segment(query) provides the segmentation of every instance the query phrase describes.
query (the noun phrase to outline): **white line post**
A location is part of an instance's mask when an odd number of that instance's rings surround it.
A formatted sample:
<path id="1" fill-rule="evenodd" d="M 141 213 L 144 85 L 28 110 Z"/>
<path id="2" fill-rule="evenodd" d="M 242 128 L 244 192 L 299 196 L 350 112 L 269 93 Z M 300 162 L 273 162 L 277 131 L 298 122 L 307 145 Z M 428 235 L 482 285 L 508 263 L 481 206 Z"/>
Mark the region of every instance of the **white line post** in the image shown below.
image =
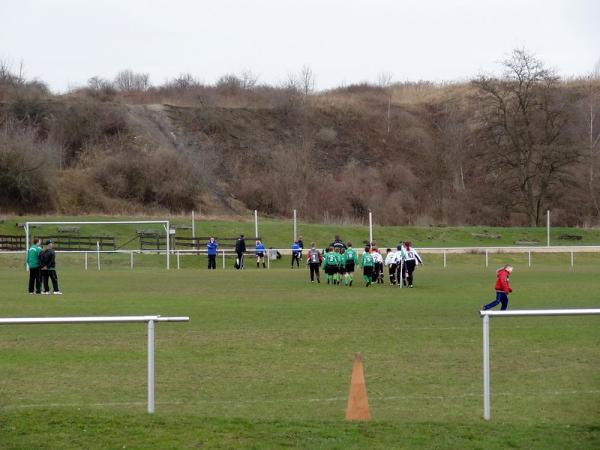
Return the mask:
<path id="1" fill-rule="evenodd" d="M 155 356 L 154 341 L 155 343 L 154 334 L 154 320 L 148 320 L 147 327 L 148 354 L 147 373 L 147 377 L 148 381 L 147 386 L 147 410 L 150 415 L 155 412 L 155 400 L 154 389 L 155 381 L 154 377 L 155 371 L 155 361 L 154 354 Z"/>
<path id="2" fill-rule="evenodd" d="M 489 335 L 490 321 L 490 317 L 495 316 L 495 317 L 534 316 L 553 316 L 576 315 L 600 315 L 600 308 L 592 309 L 566 309 L 544 310 L 514 310 L 494 311 L 490 310 L 480 311 L 480 315 L 483 320 L 483 383 L 484 407 L 483 418 L 488 421 L 491 420 L 491 408 L 490 353 L 489 349 L 490 341 Z"/>
<path id="3" fill-rule="evenodd" d="M 295 242 L 297 239 L 297 211 L 295 208 L 293 211 L 293 241 Z"/>
<path id="4" fill-rule="evenodd" d="M 446 251 L 444 248 L 443 255 L 443 267 L 446 268 L 447 266 L 447 258 Z"/>
<path id="5" fill-rule="evenodd" d="M 192 209 L 192 219 L 191 223 L 192 229 L 192 239 L 195 240 L 195 213 Z"/>
<path id="6" fill-rule="evenodd" d="M 530 249 L 528 252 L 528 267 L 531 267 L 532 260 L 531 251 Z"/>
<path id="7" fill-rule="evenodd" d="M 487 248 L 485 251 L 485 262 L 486 268 L 489 267 L 488 250 Z"/>
<path id="8" fill-rule="evenodd" d="M 97 251 L 97 270 L 99 271 L 101 270 L 100 263 L 100 245 L 98 240 L 96 245 Z"/>
<path id="9" fill-rule="evenodd" d="M 369 244 L 371 247 L 373 240 L 373 228 L 372 217 L 372 213 L 369 209 Z"/>
<path id="10" fill-rule="evenodd" d="M 550 210 L 547 210 L 547 247 L 550 247 Z"/>
<path id="11" fill-rule="evenodd" d="M 222 252 L 222 266 L 223 270 L 226 268 L 225 253 L 224 249 Z"/>
<path id="12" fill-rule="evenodd" d="M 180 253 L 178 252 L 176 253 L 177 263 L 177 270 L 180 270 Z"/>
<path id="13" fill-rule="evenodd" d="M 29 223 L 26 222 L 24 225 L 25 235 L 25 250 L 24 248 L 25 256 L 25 261 L 27 261 L 28 252 L 29 246 Z M 25 265 L 25 270 L 29 272 L 29 267 L 27 263 Z"/>
<path id="14" fill-rule="evenodd" d="M 170 242 L 171 238 L 170 231 L 170 223 L 171 222 L 167 221 L 165 226 L 166 236 L 166 260 L 167 270 L 170 270 Z"/>
<path id="15" fill-rule="evenodd" d="M 571 251 L 570 256 L 570 261 L 571 269 L 575 268 L 574 267 L 574 253 L 575 252 Z"/>
<path id="16" fill-rule="evenodd" d="M 483 387 L 484 407 L 484 411 L 483 415 L 484 419 L 488 421 L 491 420 L 490 390 L 490 366 L 489 343 L 489 315 L 485 315 L 483 318 Z"/>
<path id="17" fill-rule="evenodd" d="M 130 256 L 130 269 L 133 270 L 134 268 L 134 253 L 135 252 L 131 251 Z"/>
<path id="18" fill-rule="evenodd" d="M 88 268 L 88 252 L 86 252 L 88 251 L 84 252 L 84 268 L 87 272 Z"/>
<path id="19" fill-rule="evenodd" d="M 257 210 L 254 210 L 254 214 L 255 228 L 255 237 L 257 238 L 259 237 L 258 232 L 258 221 Z"/>

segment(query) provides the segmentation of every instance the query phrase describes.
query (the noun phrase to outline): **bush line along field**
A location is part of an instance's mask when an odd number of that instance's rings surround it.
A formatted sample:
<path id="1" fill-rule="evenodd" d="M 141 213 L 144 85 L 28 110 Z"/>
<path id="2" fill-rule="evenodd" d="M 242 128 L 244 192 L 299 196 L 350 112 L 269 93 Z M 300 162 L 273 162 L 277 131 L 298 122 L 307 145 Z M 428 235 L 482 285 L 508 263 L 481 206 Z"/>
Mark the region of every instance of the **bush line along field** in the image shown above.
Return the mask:
<path id="1" fill-rule="evenodd" d="M 401 240 L 411 240 L 416 248 L 472 246 L 476 247 L 546 245 L 546 228 L 510 227 L 400 227 L 374 225 L 373 230 L 374 239 L 381 247 L 394 246 Z M 170 220 L 172 225 L 186 227 L 177 230 L 177 236 L 191 236 L 191 217 L 175 216 L 138 217 L 112 216 L 18 216 L 3 218 L 0 222 L 0 234 L 24 234 L 24 230 L 16 225 L 29 221 L 89 221 L 148 220 Z M 345 240 L 353 241 L 355 247 L 360 247 L 364 241 L 368 240 L 369 233 L 368 226 L 363 225 L 333 224 L 324 225 L 298 222 L 297 227 L 298 235 L 303 236 L 305 247 L 313 240 L 320 247 L 327 246 L 337 233 Z M 249 238 L 255 235 L 253 218 L 241 218 L 237 220 L 203 219 L 196 216 L 195 228 L 196 236 L 215 236 L 232 238 L 242 234 Z M 266 247 L 289 248 L 293 240 L 293 220 L 263 218 L 259 216 L 259 233 Z M 551 229 L 551 245 L 600 245 L 600 229 L 556 227 Z M 116 236 L 118 242 L 124 242 L 134 237 L 137 229 L 151 228 L 161 230 L 161 226 L 127 225 L 81 225 L 80 235 Z M 31 234 L 57 234 L 57 225 L 31 228 Z M 138 242 L 134 240 L 127 248 L 135 248 Z M 252 246 L 253 242 L 247 241 L 247 245 Z"/>

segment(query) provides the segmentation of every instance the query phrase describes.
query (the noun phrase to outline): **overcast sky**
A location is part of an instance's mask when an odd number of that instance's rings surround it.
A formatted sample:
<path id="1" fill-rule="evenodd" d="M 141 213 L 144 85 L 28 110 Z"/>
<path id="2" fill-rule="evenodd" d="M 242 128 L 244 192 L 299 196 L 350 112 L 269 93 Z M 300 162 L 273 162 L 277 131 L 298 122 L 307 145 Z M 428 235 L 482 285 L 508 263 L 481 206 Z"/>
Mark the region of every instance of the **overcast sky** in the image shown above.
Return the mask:
<path id="1" fill-rule="evenodd" d="M 394 81 L 419 80 L 445 81 L 467 79 L 479 73 L 499 71 L 497 62 L 515 48 L 527 48 L 563 76 L 582 75 L 590 72 L 600 59 L 600 0 L 243 0 L 0 0 L 0 59 L 16 68 L 23 62 L 27 77 L 43 79 L 55 92 L 82 85 L 93 75 L 112 79 L 123 68 L 148 73 L 154 85 L 187 71 L 205 83 L 214 83 L 222 74 L 251 70 L 262 83 L 277 84 L 306 64 L 315 72 L 317 88 L 322 89 L 363 81 L 377 82 L 380 73 L 391 73 Z"/>

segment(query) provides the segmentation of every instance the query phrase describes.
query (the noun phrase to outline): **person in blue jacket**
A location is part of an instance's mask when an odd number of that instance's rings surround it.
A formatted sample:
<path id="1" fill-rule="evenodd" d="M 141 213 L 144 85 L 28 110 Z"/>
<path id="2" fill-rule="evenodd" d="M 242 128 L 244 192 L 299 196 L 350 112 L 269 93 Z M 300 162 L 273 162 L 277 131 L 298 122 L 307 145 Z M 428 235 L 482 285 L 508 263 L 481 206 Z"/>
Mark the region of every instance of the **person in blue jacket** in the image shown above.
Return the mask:
<path id="1" fill-rule="evenodd" d="M 301 247 L 296 239 L 292 245 L 291 250 L 292 248 L 292 254 L 291 267 L 293 270 L 294 262 L 296 262 L 298 269 L 300 266 Z"/>
<path id="2" fill-rule="evenodd" d="M 218 247 L 218 243 L 215 239 L 215 238 L 211 236 L 207 244 L 208 266 L 209 271 L 210 269 L 215 270 L 216 268 L 216 259 Z"/>
<path id="3" fill-rule="evenodd" d="M 262 263 L 264 269 L 265 267 L 266 269 L 265 258 L 265 254 L 266 250 L 264 244 L 259 240 L 257 240 L 256 243 L 256 248 L 255 248 L 257 260 L 257 268 L 259 268 L 259 264 Z"/>

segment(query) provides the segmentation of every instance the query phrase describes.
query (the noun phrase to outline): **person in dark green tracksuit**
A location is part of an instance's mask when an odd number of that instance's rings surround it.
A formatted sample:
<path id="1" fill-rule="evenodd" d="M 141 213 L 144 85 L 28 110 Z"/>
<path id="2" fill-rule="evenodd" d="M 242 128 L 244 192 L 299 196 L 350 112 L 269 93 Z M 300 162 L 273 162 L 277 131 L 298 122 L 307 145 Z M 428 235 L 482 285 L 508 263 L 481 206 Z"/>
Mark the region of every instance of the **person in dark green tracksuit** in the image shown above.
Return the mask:
<path id="1" fill-rule="evenodd" d="M 29 294 L 41 294 L 41 279 L 40 256 L 41 251 L 42 253 L 41 243 L 41 239 L 35 238 L 33 244 L 27 253 L 27 257 L 26 262 L 29 269 L 29 284 L 28 288 Z"/>
<path id="2" fill-rule="evenodd" d="M 342 256 L 343 256 L 342 265 L 344 269 L 345 284 L 352 287 L 353 279 L 353 274 L 356 266 L 359 264 L 357 251 L 352 247 L 352 242 L 347 242 L 347 248 Z"/>
<path id="3" fill-rule="evenodd" d="M 367 246 L 364 251 L 361 261 L 361 265 L 363 269 L 363 278 L 366 284 L 366 288 L 370 286 L 372 282 L 372 276 L 374 264 L 373 256 L 369 252 L 370 248 L 371 247 Z"/>

